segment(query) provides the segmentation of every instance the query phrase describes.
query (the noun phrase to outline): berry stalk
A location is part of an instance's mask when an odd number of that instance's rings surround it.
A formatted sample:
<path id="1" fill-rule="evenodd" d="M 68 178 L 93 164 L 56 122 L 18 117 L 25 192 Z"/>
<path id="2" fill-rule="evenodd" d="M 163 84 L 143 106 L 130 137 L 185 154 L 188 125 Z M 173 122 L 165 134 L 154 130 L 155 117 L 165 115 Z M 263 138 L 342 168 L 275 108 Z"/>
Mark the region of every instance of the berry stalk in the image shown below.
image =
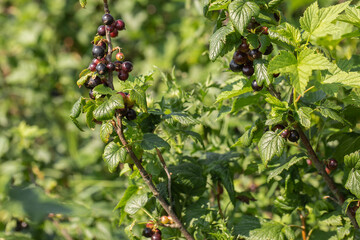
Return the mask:
<path id="1" fill-rule="evenodd" d="M 106 60 L 109 62 L 111 62 L 112 52 L 112 44 L 111 39 L 110 32 L 108 28 L 105 28 L 106 34 L 106 38 L 108 45 L 108 53 L 106 57 Z M 106 82 L 108 86 L 109 87 L 113 90 L 114 90 L 113 81 L 113 75 L 111 71 L 109 71 L 107 80 Z M 104 6 L 104 10 L 105 14 L 110 14 L 110 11 L 108 5 L 107 0 L 103 0 Z"/>

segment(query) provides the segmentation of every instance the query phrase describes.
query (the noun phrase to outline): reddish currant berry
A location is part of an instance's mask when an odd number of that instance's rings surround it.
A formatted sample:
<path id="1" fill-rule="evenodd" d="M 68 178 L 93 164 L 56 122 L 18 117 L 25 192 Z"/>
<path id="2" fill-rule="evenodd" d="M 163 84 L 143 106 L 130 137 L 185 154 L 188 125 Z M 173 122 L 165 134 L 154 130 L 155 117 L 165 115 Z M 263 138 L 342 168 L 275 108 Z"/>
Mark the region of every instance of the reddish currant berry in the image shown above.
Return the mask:
<path id="1" fill-rule="evenodd" d="M 105 49 L 103 47 L 99 46 L 97 46 L 95 45 L 92 50 L 92 55 L 93 53 L 94 58 L 100 59 L 104 57 L 105 55 Z"/>
<path id="2" fill-rule="evenodd" d="M 297 142 L 299 139 L 299 133 L 295 130 L 291 130 L 288 137 L 288 140 L 292 142 Z"/>
<path id="3" fill-rule="evenodd" d="M 160 222 L 165 225 L 166 224 L 168 224 L 170 222 L 167 216 L 163 216 L 160 218 Z"/>
<path id="4" fill-rule="evenodd" d="M 254 91 L 261 91 L 263 88 L 263 86 L 257 85 L 259 84 L 255 81 L 257 80 L 253 80 L 253 81 L 251 85 Z"/>
<path id="5" fill-rule="evenodd" d="M 113 19 L 112 15 L 108 14 L 104 14 L 102 17 L 102 20 L 105 25 L 111 25 L 114 21 L 114 17 Z"/>
<path id="6" fill-rule="evenodd" d="M 142 233 L 143 236 L 149 238 L 154 234 L 151 228 L 146 227 L 146 229 L 145 227 Z"/>
<path id="7" fill-rule="evenodd" d="M 253 49 L 248 52 L 248 57 L 250 61 L 254 61 L 254 59 L 256 59 L 261 58 L 262 54 L 261 53 L 258 49 Z"/>
<path id="8" fill-rule="evenodd" d="M 135 120 L 137 116 L 136 111 L 132 109 L 129 109 L 126 114 L 126 118 L 130 121 Z"/>
<path id="9" fill-rule="evenodd" d="M 272 131 L 274 131 L 274 132 L 278 130 L 282 130 L 285 129 L 285 126 L 281 125 L 282 124 L 278 124 L 272 127 Z"/>
<path id="10" fill-rule="evenodd" d="M 105 27 L 104 25 L 100 25 L 97 30 L 98 35 L 103 36 L 107 35 L 106 34 Z"/>
<path id="11" fill-rule="evenodd" d="M 119 71 L 118 72 L 122 70 L 122 63 L 124 62 L 120 61 L 116 61 L 114 62 L 115 66 L 115 71 Z"/>
<path id="12" fill-rule="evenodd" d="M 92 61 L 92 63 L 96 64 L 96 65 L 102 61 L 99 59 L 94 58 Z"/>
<path id="13" fill-rule="evenodd" d="M 245 53 L 247 53 L 249 50 L 249 46 L 246 41 L 247 40 L 243 41 L 240 45 L 239 44 L 238 51 Z"/>
<path id="14" fill-rule="evenodd" d="M 235 51 L 233 55 L 233 61 L 237 64 L 239 65 L 244 64 L 248 61 L 247 55 L 244 53 L 239 51 Z"/>
<path id="15" fill-rule="evenodd" d="M 89 70 L 93 72 L 97 70 L 96 69 L 97 64 L 93 63 L 92 62 L 89 66 Z"/>
<path id="16" fill-rule="evenodd" d="M 133 69 L 133 65 L 130 61 L 126 61 L 122 63 L 122 67 L 121 69 L 126 72 L 131 72 Z"/>
<path id="17" fill-rule="evenodd" d="M 123 61 L 125 58 L 124 54 L 121 52 L 120 52 L 116 54 L 116 59 L 119 61 Z"/>
<path id="18" fill-rule="evenodd" d="M 119 19 L 117 21 L 116 19 L 115 25 L 116 29 L 120 31 L 125 29 L 125 22 L 123 20 Z"/>
<path id="19" fill-rule="evenodd" d="M 325 167 L 325 170 L 328 175 L 330 175 L 331 171 L 328 167 Z"/>
<path id="20" fill-rule="evenodd" d="M 253 75 L 254 73 L 254 69 L 252 65 L 248 64 L 246 65 L 244 65 L 243 69 L 242 67 L 242 71 L 244 75 L 249 77 Z"/>
<path id="21" fill-rule="evenodd" d="M 267 55 L 271 54 L 272 50 L 273 52 L 273 46 L 271 43 L 266 49 L 264 53 L 262 54 Z"/>
<path id="22" fill-rule="evenodd" d="M 107 71 L 106 65 L 102 63 L 99 63 L 96 67 L 96 72 L 97 70 L 98 74 L 102 75 L 106 73 Z"/>
<path id="23" fill-rule="evenodd" d="M 243 65 L 240 65 L 234 62 L 236 61 L 232 60 L 231 61 L 229 67 L 231 71 L 235 72 L 239 72 L 243 70 L 242 69 Z"/>
<path id="24" fill-rule="evenodd" d="M 97 75 L 95 78 L 91 77 L 84 85 L 86 88 L 91 89 L 95 87 L 100 84 L 101 84 L 101 80 Z"/>
<path id="25" fill-rule="evenodd" d="M 115 64 L 110 62 L 110 63 L 107 64 L 106 67 L 109 71 L 114 71 L 115 69 Z"/>
<path id="26" fill-rule="evenodd" d="M 260 33 L 267 35 L 268 35 L 268 27 L 263 26 L 261 29 L 262 32 Z"/>
<path id="27" fill-rule="evenodd" d="M 162 239 L 161 234 L 157 233 L 155 233 L 151 236 L 151 240 L 161 240 Z"/>
<path id="28" fill-rule="evenodd" d="M 312 161 L 310 159 L 306 159 L 307 164 L 310 166 L 312 165 Z"/>
<path id="29" fill-rule="evenodd" d="M 128 79 L 129 75 L 129 73 L 122 70 L 121 70 L 118 75 L 118 78 L 123 81 L 126 81 Z"/>
<path id="30" fill-rule="evenodd" d="M 327 168 L 331 170 L 335 170 L 337 168 L 338 164 L 338 162 L 334 159 L 332 158 L 327 160 L 327 165 L 326 163 Z"/>
<path id="31" fill-rule="evenodd" d="M 288 129 L 284 129 L 281 133 L 281 137 L 285 138 L 285 139 L 289 136 L 290 132 Z"/>
<path id="32" fill-rule="evenodd" d="M 170 224 L 173 224 L 174 222 L 171 216 L 168 216 L 168 217 Z"/>
<path id="33" fill-rule="evenodd" d="M 275 78 L 276 78 L 281 74 L 279 73 L 274 73 L 273 76 Z"/>
<path id="34" fill-rule="evenodd" d="M 105 29 L 110 32 L 110 33 L 114 31 L 115 29 L 114 25 L 109 25 L 105 26 Z"/>
<path id="35" fill-rule="evenodd" d="M 146 228 L 148 228 L 152 229 L 154 227 L 154 223 L 153 222 L 150 222 L 146 223 Z"/>
<path id="36" fill-rule="evenodd" d="M 95 96 L 93 92 L 93 89 L 90 89 L 89 93 L 89 97 L 92 99 L 95 99 Z"/>
<path id="37" fill-rule="evenodd" d="M 114 38 L 118 36 L 118 30 L 116 29 L 114 29 L 110 34 L 111 37 Z"/>

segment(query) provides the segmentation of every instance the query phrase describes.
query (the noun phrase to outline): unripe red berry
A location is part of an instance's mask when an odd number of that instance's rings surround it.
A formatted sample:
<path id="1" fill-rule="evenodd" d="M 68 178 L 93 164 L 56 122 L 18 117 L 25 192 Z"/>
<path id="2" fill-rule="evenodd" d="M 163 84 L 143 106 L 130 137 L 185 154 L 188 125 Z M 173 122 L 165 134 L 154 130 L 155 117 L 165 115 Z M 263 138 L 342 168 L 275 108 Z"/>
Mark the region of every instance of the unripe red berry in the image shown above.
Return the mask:
<path id="1" fill-rule="evenodd" d="M 92 62 L 89 66 L 89 70 L 93 72 L 97 70 L 96 69 L 97 64 L 93 63 Z"/>
<path id="2" fill-rule="evenodd" d="M 118 30 L 116 29 L 114 29 L 110 34 L 111 37 L 114 38 L 118 36 Z"/>
<path id="3" fill-rule="evenodd" d="M 116 59 L 119 61 L 123 61 L 125 58 L 124 54 L 121 52 L 120 52 L 116 54 Z"/>
<path id="4" fill-rule="evenodd" d="M 119 19 L 117 21 L 116 19 L 115 25 L 116 29 L 120 31 L 125 29 L 125 22 L 123 20 Z"/>

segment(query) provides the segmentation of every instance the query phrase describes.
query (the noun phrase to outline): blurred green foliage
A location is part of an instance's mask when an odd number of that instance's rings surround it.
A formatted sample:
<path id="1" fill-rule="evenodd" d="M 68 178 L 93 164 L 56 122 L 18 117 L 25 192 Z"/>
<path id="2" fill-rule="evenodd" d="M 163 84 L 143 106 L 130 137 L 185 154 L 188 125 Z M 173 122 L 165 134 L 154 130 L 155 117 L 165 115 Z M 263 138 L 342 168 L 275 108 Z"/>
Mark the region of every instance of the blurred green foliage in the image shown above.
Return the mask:
<path id="1" fill-rule="evenodd" d="M 0 233 L 0 238 L 5 236 L 9 239 L 63 239 L 67 233 L 75 239 L 126 239 L 124 226 L 118 227 L 119 213 L 113 210 L 131 181 L 117 173 L 110 174 L 101 157 L 104 146 L 98 135 L 98 130 L 79 132 L 68 117 L 72 105 L 81 94 L 85 96 L 87 91 L 76 87 L 77 76 L 91 61 L 91 42 L 103 14 L 102 1 L 89 1 L 85 9 L 81 9 L 79 2 L 75 0 L 1 0 L 0 5 L 0 55 L 0 182 Z M 127 31 L 120 33 L 114 44 L 122 47 L 126 57 L 134 63 L 134 74 L 146 74 L 155 69 L 155 82 L 148 92 L 150 104 L 163 96 L 170 99 L 178 97 L 178 90 L 168 91 L 168 86 L 171 82 L 166 82 L 157 67 L 169 77 L 175 65 L 176 83 L 186 92 L 196 91 L 198 97 L 190 100 L 186 108 L 198 115 L 203 124 L 195 129 L 204 139 L 207 148 L 201 151 L 200 158 L 205 151 L 226 153 L 253 119 L 251 115 L 240 118 L 224 118 L 220 110 L 206 113 L 208 109 L 212 109 L 221 84 L 228 76 L 221 64 L 209 62 L 207 53 L 209 37 L 212 31 L 210 23 L 204 20 L 201 0 L 195 0 L 144 0 L 130 1 L 109 1 L 112 16 L 126 20 Z M 288 20 L 297 19 L 311 1 L 285 1 L 282 7 Z M 256 180 L 240 177 L 234 182 L 237 191 L 248 190 L 265 182 L 267 178 L 259 176 Z M 253 202 L 249 207 L 236 206 L 247 209 L 248 213 L 256 212 L 256 208 L 268 206 L 272 189 L 261 188 L 258 195 L 262 200 L 257 207 Z M 175 151 L 190 154 L 202 148 L 198 146 L 186 149 L 180 146 Z M 251 153 L 245 151 L 249 158 L 238 168 L 250 170 Z M 323 6 L 338 2 L 321 0 L 319 5 Z M 134 231 L 138 233 L 142 229 L 135 226 Z M 147 220 L 145 214 L 140 220 Z M 169 154 L 169 159 L 175 161 Z"/>

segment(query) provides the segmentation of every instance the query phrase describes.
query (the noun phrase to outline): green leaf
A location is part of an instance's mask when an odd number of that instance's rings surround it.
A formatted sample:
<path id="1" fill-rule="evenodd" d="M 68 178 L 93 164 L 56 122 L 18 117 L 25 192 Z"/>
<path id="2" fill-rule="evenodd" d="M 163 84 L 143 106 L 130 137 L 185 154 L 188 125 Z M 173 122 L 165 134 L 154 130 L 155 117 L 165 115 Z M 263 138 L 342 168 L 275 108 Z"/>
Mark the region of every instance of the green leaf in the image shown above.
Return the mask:
<path id="1" fill-rule="evenodd" d="M 98 96 L 105 95 L 109 95 L 116 94 L 117 92 L 108 87 L 107 87 L 103 84 L 101 84 L 97 86 L 93 89 L 93 93 L 96 95 L 100 95 Z"/>
<path id="2" fill-rule="evenodd" d="M 81 112 L 83 103 L 83 97 L 80 97 L 74 104 L 71 110 L 70 117 L 73 118 L 78 118 Z"/>
<path id="3" fill-rule="evenodd" d="M 259 38 L 257 34 L 255 34 L 251 33 L 247 35 L 247 41 L 250 46 L 255 49 L 259 47 L 260 43 L 259 42 Z"/>
<path id="4" fill-rule="evenodd" d="M 227 9 L 227 7 L 230 2 L 230 0 L 217 0 L 215 1 L 210 3 L 209 8 L 208 10 L 211 11 L 218 10 Z"/>
<path id="5" fill-rule="evenodd" d="M 294 55 L 291 53 L 287 51 L 280 51 L 280 54 L 272 59 L 269 64 L 269 73 L 290 73 L 296 71 L 297 63 L 297 61 Z"/>
<path id="6" fill-rule="evenodd" d="M 337 20 L 349 23 L 354 25 L 359 28 L 360 28 L 360 9 L 356 7 L 347 7 L 345 10 L 345 14 L 341 15 L 337 18 Z"/>
<path id="7" fill-rule="evenodd" d="M 113 131 L 113 126 L 111 122 L 112 121 L 104 121 L 101 126 L 100 131 L 100 137 L 103 142 L 106 143 L 109 141 L 109 138 Z"/>
<path id="8" fill-rule="evenodd" d="M 220 55 L 226 43 L 226 36 L 235 31 L 231 23 L 227 25 L 220 28 L 210 37 L 209 56 L 209 57 L 211 61 L 215 61 Z"/>
<path id="9" fill-rule="evenodd" d="M 183 125 L 187 125 L 185 126 L 197 124 L 199 123 L 199 121 L 195 119 L 191 116 L 185 113 L 175 112 L 172 113 L 167 115 L 168 116 L 169 116 L 174 120 L 182 124 Z"/>
<path id="10" fill-rule="evenodd" d="M 285 240 L 284 234 L 282 232 L 283 227 L 285 227 L 282 224 L 274 222 L 267 222 L 269 223 L 265 223 L 261 228 L 250 231 L 250 237 L 247 239 L 252 240 L 278 240 Z"/>
<path id="11" fill-rule="evenodd" d="M 87 4 L 87 0 L 79 0 L 80 4 L 82 8 L 85 8 L 86 4 Z"/>
<path id="12" fill-rule="evenodd" d="M 321 114 L 322 115 L 326 118 L 330 118 L 341 123 L 345 123 L 345 120 L 334 111 L 328 108 L 322 107 L 320 107 L 319 110 Z"/>
<path id="13" fill-rule="evenodd" d="M 280 156 L 282 153 L 284 148 L 285 142 L 284 138 L 283 138 L 276 133 L 271 131 L 269 131 L 264 134 L 260 140 L 258 145 L 260 153 L 260 156 L 262 160 L 266 167 L 267 164 L 275 155 Z"/>
<path id="14" fill-rule="evenodd" d="M 314 2 L 314 3 L 305 10 L 303 17 L 300 18 L 299 21 L 302 28 L 303 29 L 308 32 L 311 33 L 318 27 L 319 23 L 319 10 L 317 1 Z"/>
<path id="15" fill-rule="evenodd" d="M 87 68 L 83 70 L 82 71 L 79 75 L 79 79 L 80 78 L 90 73 L 93 73 Z"/>
<path id="16" fill-rule="evenodd" d="M 281 101 L 277 98 L 273 96 L 270 94 L 266 94 L 266 99 L 264 100 L 273 106 L 276 106 L 280 108 L 284 108 L 286 110 L 288 107 L 288 103 L 285 101 Z"/>
<path id="17" fill-rule="evenodd" d="M 127 202 L 124 209 L 127 214 L 133 215 L 142 208 L 144 207 L 148 200 L 147 194 L 143 194 L 141 195 L 135 195 L 130 198 Z"/>
<path id="18" fill-rule="evenodd" d="M 260 222 L 260 220 L 254 216 L 246 215 L 244 215 L 237 219 L 234 225 L 234 232 L 236 235 L 240 235 L 242 237 L 249 237 L 250 233 L 250 231 L 261 227 Z"/>
<path id="19" fill-rule="evenodd" d="M 93 76 L 93 72 L 90 72 L 86 74 L 79 78 L 78 82 L 77 80 L 77 85 L 80 87 L 86 83 L 89 79 L 89 78 Z"/>
<path id="20" fill-rule="evenodd" d="M 241 94 L 238 98 L 237 97 L 233 103 L 231 111 L 232 113 L 237 112 L 241 110 L 246 106 L 251 105 L 255 103 L 259 103 L 261 95 L 259 94 L 254 95 L 251 93 Z"/>
<path id="21" fill-rule="evenodd" d="M 230 146 L 232 147 L 241 146 L 239 147 L 245 148 L 250 146 L 252 142 L 252 140 L 255 134 L 258 129 L 258 128 L 257 124 L 255 124 L 243 134 L 234 145 Z"/>
<path id="22" fill-rule="evenodd" d="M 80 131 L 84 131 L 80 125 L 77 119 L 72 117 L 70 117 L 72 121 L 75 125 Z"/>
<path id="23" fill-rule="evenodd" d="M 267 61 L 262 59 L 255 59 L 254 62 L 255 71 L 256 81 L 258 84 L 259 85 L 264 85 L 269 86 L 271 82 L 266 65 Z"/>
<path id="24" fill-rule="evenodd" d="M 242 0 L 235 0 L 229 4 L 228 10 L 230 19 L 237 30 L 243 35 L 246 28 L 252 17 L 255 17 L 259 15 L 260 9 L 258 5 L 256 3 L 248 1 Z"/>
<path id="25" fill-rule="evenodd" d="M 342 85 L 346 87 L 360 88 L 360 73 L 356 72 L 350 72 L 348 73 L 346 72 L 341 71 L 333 75 L 327 76 L 323 82 L 323 83 L 328 84 L 336 83 Z"/>
<path id="26" fill-rule="evenodd" d="M 359 185 L 360 179 L 360 170 L 352 169 L 349 173 L 347 181 L 345 185 L 346 188 L 353 194 L 358 198 L 360 198 L 360 183 Z"/>
<path id="27" fill-rule="evenodd" d="M 147 112 L 147 107 L 146 94 L 144 89 L 143 89 L 139 86 L 135 86 L 130 92 L 130 96 L 131 100 L 135 101 L 135 102 L 140 109 L 144 112 Z"/>
<path id="28" fill-rule="evenodd" d="M 110 142 L 110 143 L 106 145 L 105 150 L 104 148 L 103 158 L 108 168 L 111 173 L 115 171 L 117 167 L 120 162 L 125 162 L 126 158 L 126 150 L 121 146 L 120 146 L 114 142 Z"/>
<path id="29" fill-rule="evenodd" d="M 302 107 L 297 110 L 297 116 L 299 119 L 300 124 L 304 126 L 306 128 L 310 128 L 311 124 L 311 113 L 314 111 L 311 108 L 307 107 Z"/>
<path id="30" fill-rule="evenodd" d="M 271 41 L 270 43 L 270 39 L 268 35 L 260 35 L 259 37 L 259 41 L 261 45 L 259 49 L 260 52 L 264 53 L 266 50 L 269 45 L 270 47 Z"/>
<path id="31" fill-rule="evenodd" d="M 130 185 L 126 190 L 124 194 L 119 202 L 114 209 L 115 210 L 121 208 L 123 208 L 131 197 L 138 191 L 139 187 L 136 185 Z"/>
<path id="32" fill-rule="evenodd" d="M 274 8 L 280 5 L 284 0 L 272 0 L 268 3 L 268 7 L 270 8 Z"/>
<path id="33" fill-rule="evenodd" d="M 226 91 L 220 93 L 216 100 L 216 103 L 222 101 L 233 98 L 234 97 L 238 96 L 245 93 L 251 92 L 254 90 L 250 87 L 244 87 L 244 88 L 236 90 Z"/>
<path id="34" fill-rule="evenodd" d="M 291 158 L 291 160 L 282 165 L 281 166 L 274 169 L 270 171 L 270 172 L 267 179 L 268 182 L 275 177 L 279 176 L 284 170 L 289 170 L 291 166 L 292 166 L 301 161 L 307 158 L 306 156 L 301 157 L 295 156 Z"/>
<path id="35" fill-rule="evenodd" d="M 288 199 L 283 196 L 280 196 L 276 198 L 274 202 L 274 206 L 282 213 L 290 213 L 297 208 L 300 203 L 299 202 L 296 198 L 294 198 Z"/>
<path id="36" fill-rule="evenodd" d="M 151 150 L 157 148 L 163 147 L 167 149 L 170 149 L 170 145 L 165 141 L 161 138 L 155 134 L 150 133 L 146 133 L 145 135 L 144 133 L 143 139 L 141 143 L 142 148 L 145 150 Z"/>
<path id="37" fill-rule="evenodd" d="M 95 125 L 94 118 L 94 114 L 95 104 L 91 104 L 93 105 L 89 105 L 86 110 L 86 122 L 88 126 L 90 129 L 94 129 L 96 124 Z"/>
<path id="38" fill-rule="evenodd" d="M 117 94 L 110 97 L 111 98 L 106 100 L 94 110 L 94 115 L 95 119 L 100 120 L 98 121 L 108 120 L 112 119 L 114 116 L 116 108 L 117 109 L 125 108 L 124 107 L 124 103 L 123 98 L 121 95 Z"/>
<path id="39" fill-rule="evenodd" d="M 346 167 L 351 168 L 356 168 L 354 169 L 359 170 L 360 168 L 360 151 L 355 151 L 357 152 L 354 152 L 345 156 L 344 157 L 344 162 Z"/>

